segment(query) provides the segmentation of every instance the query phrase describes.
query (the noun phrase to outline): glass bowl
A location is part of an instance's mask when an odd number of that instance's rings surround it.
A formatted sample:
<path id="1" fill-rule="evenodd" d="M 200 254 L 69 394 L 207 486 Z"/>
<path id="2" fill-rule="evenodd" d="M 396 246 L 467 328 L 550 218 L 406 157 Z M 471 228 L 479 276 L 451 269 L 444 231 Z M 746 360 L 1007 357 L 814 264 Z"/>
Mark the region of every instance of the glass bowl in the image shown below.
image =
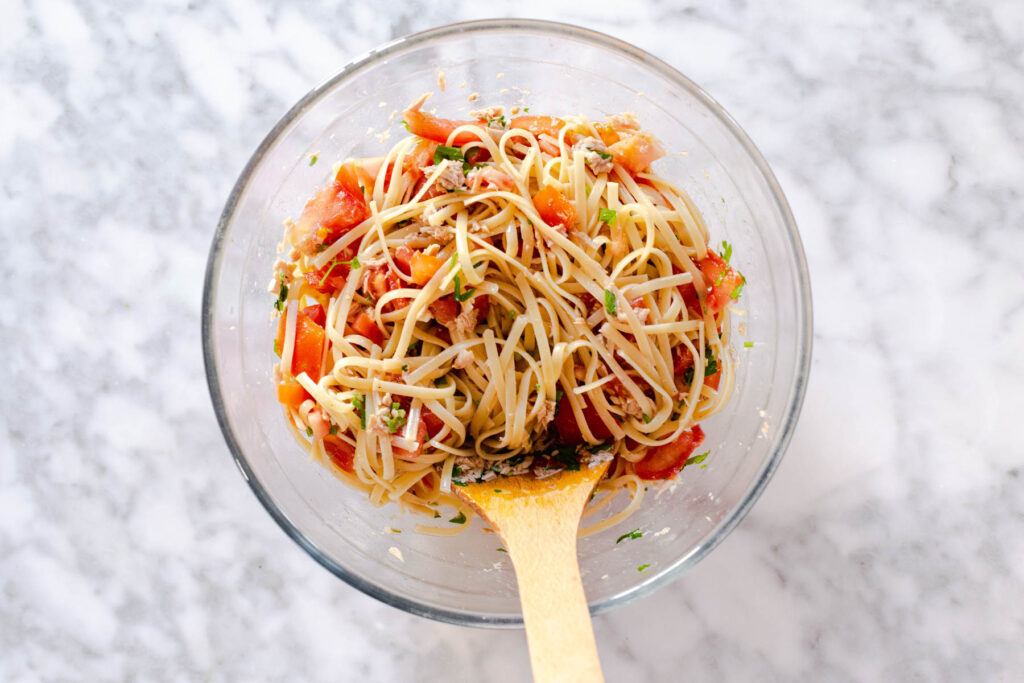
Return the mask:
<path id="1" fill-rule="evenodd" d="M 642 508 L 622 526 L 580 539 L 579 554 L 584 586 L 594 614 L 643 596 L 694 566 L 736 526 L 767 484 L 790 438 L 804 394 L 810 362 L 811 310 L 807 269 L 793 217 L 767 163 L 737 124 L 700 88 L 666 64 L 627 43 L 577 27 L 540 21 L 492 20 L 445 26 L 395 41 L 350 64 L 299 101 L 272 130 L 253 155 L 230 194 L 213 241 L 206 274 L 202 326 L 206 370 L 214 407 L 230 450 L 257 497 L 286 533 L 327 569 L 363 592 L 412 613 L 452 623 L 499 626 L 522 624 L 514 573 L 497 537 L 484 531 L 479 519 L 461 536 L 439 537 L 415 533 L 412 526 L 423 518 L 390 505 L 379 509 L 306 456 L 287 431 L 272 385 L 273 297 L 266 292 L 285 218 L 297 216 L 309 195 L 327 179 L 333 162 L 349 156 L 376 156 L 405 134 L 397 112 L 425 91 L 436 91 L 428 106 L 453 119 L 481 106 L 528 105 L 533 113 L 604 115 L 633 110 L 670 152 L 654 168 L 687 189 L 708 222 L 714 245 L 725 239 L 734 244 L 733 262 L 749 280 L 741 301 L 748 314 L 734 317 L 734 351 L 738 361 L 735 392 L 725 411 L 703 423 L 710 453 L 703 468 L 688 467 L 673 487 L 647 494 Z M 639 526 L 645 537 L 617 544 L 615 538 Z M 438 70 L 442 70 L 448 87 L 439 89 Z"/>

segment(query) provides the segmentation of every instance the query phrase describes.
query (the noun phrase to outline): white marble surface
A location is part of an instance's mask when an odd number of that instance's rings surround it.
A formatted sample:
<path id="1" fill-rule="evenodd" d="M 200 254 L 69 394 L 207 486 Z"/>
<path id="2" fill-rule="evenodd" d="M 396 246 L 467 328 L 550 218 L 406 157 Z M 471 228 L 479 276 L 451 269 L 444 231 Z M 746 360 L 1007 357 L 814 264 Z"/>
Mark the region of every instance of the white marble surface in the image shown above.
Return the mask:
<path id="1" fill-rule="evenodd" d="M 816 319 L 814 367 L 803 416 L 790 450 L 767 492 L 738 530 L 696 569 L 655 596 L 596 619 L 597 636 L 608 680 L 1024 681 L 1024 439 L 1020 428 L 1024 375 L 1024 6 L 1017 0 L 975 3 L 862 0 L 750 3 L 739 1 L 679 5 L 667 2 L 515 3 L 515 14 L 565 20 L 614 34 L 662 57 L 706 87 L 745 127 L 775 168 L 801 227 L 812 275 Z M 202 372 L 199 320 L 202 274 L 215 221 L 234 179 L 263 135 L 294 100 L 349 59 L 399 34 L 503 11 L 496 3 L 330 3 L 312 7 L 244 0 L 189 4 L 42 0 L 0 0 L 0 171 L 3 183 L 0 402 L 0 680 L 233 680 L 522 681 L 530 676 L 523 634 L 446 626 L 399 612 L 356 592 L 313 563 L 266 515 L 232 464 L 214 419 Z"/>

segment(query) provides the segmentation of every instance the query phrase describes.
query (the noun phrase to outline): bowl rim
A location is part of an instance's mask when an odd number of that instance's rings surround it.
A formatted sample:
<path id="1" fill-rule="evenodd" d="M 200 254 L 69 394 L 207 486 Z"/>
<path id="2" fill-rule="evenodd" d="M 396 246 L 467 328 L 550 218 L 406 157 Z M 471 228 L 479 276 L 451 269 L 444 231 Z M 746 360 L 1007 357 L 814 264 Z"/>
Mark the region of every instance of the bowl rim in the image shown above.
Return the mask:
<path id="1" fill-rule="evenodd" d="M 270 148 L 304 111 L 334 88 L 377 62 L 426 42 L 455 35 L 496 32 L 529 32 L 571 37 L 634 59 L 695 97 L 734 135 L 762 176 L 785 225 L 790 250 L 796 260 L 797 317 L 806 319 L 798 331 L 796 369 L 790 388 L 790 397 L 775 443 L 757 480 L 717 529 L 696 548 L 656 575 L 600 602 L 588 602 L 592 616 L 638 600 L 682 575 L 722 542 L 749 512 L 776 470 L 790 442 L 804 399 L 811 365 L 813 317 L 810 282 L 806 258 L 791 209 L 776 178 L 762 154 L 738 123 L 702 88 L 666 62 L 629 43 L 600 32 L 566 23 L 532 19 L 484 19 L 449 24 L 402 36 L 360 55 L 307 93 L 280 118 L 254 151 L 233 187 L 218 221 L 207 261 L 201 307 L 201 333 L 205 373 L 214 411 L 233 460 L 261 504 L 284 532 L 324 568 L 358 590 L 382 602 L 415 615 L 458 625 L 516 628 L 523 626 L 522 615 L 491 615 L 428 605 L 392 592 L 348 570 L 326 555 L 278 509 L 251 469 L 230 424 L 222 396 L 214 349 L 210 343 L 215 283 L 219 275 L 226 233 L 239 199 Z"/>

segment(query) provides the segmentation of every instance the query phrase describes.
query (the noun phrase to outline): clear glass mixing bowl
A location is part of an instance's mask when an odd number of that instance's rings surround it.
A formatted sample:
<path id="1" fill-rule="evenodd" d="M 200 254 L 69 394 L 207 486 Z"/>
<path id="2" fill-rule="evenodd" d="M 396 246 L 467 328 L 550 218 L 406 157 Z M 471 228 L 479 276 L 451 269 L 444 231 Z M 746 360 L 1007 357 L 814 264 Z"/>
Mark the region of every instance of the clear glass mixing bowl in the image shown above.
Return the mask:
<path id="1" fill-rule="evenodd" d="M 206 370 L 216 414 L 237 464 L 260 501 L 288 535 L 331 572 L 367 594 L 412 613 L 454 623 L 500 626 L 522 624 L 514 572 L 495 535 L 484 532 L 478 519 L 464 535 L 446 538 L 413 533 L 414 515 L 403 515 L 396 506 L 377 508 L 306 457 L 286 429 L 272 385 L 272 297 L 266 292 L 285 218 L 297 215 L 312 191 L 326 180 L 334 160 L 379 154 L 405 133 L 398 116 L 387 119 L 428 89 L 436 92 L 427 106 L 453 118 L 483 105 L 528 105 L 533 113 L 604 115 L 632 110 L 671 152 L 655 168 L 687 189 L 705 216 L 715 244 L 724 239 L 734 244 L 734 262 L 749 280 L 742 299 L 746 335 L 733 337 L 738 364 L 736 390 L 725 412 L 703 423 L 710 452 L 706 468 L 687 468 L 676 487 L 655 498 L 652 491 L 627 526 L 582 538 L 578 547 L 584 586 L 594 613 L 641 597 L 691 568 L 736 526 L 767 484 L 789 440 L 803 399 L 810 363 L 811 311 L 807 270 L 797 230 L 783 194 L 764 159 L 738 125 L 700 88 L 663 62 L 626 43 L 577 27 L 537 21 L 501 20 L 451 25 L 397 40 L 352 63 L 304 97 L 278 123 L 254 153 L 230 195 L 216 231 L 206 273 L 202 322 Z M 638 526 L 648 532 L 643 538 L 616 545 L 616 537 Z M 445 72 L 446 90 L 438 88 L 438 70 Z M 310 167 L 309 156 L 316 153 L 321 161 Z"/>

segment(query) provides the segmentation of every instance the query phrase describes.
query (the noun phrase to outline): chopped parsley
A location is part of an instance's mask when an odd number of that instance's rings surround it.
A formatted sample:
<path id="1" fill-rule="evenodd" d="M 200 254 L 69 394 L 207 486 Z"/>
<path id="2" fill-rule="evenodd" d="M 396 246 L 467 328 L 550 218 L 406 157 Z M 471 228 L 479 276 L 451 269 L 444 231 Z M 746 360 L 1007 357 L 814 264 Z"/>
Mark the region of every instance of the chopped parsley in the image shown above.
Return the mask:
<path id="1" fill-rule="evenodd" d="M 399 403 L 395 402 L 391 404 L 391 408 L 387 422 L 388 429 L 391 434 L 395 434 L 400 428 L 404 426 L 407 420 L 407 416 L 406 412 Z"/>
<path id="2" fill-rule="evenodd" d="M 723 240 L 722 245 L 722 258 L 727 265 L 730 261 L 732 253 L 732 245 L 726 241 Z"/>
<path id="3" fill-rule="evenodd" d="M 450 523 L 457 524 L 464 524 L 467 520 L 466 516 L 465 516 L 464 512 L 460 511 L 459 515 L 448 520 Z"/>
<path id="4" fill-rule="evenodd" d="M 421 345 L 421 340 L 414 340 L 408 347 L 407 353 L 411 355 L 419 352 Z"/>
<path id="5" fill-rule="evenodd" d="M 754 346 L 754 342 L 752 341 L 747 341 L 742 345 L 746 348 L 753 348 Z"/>
<path id="6" fill-rule="evenodd" d="M 310 167 L 316 164 L 318 160 L 318 154 L 314 154 L 310 157 L 309 164 Z"/>
<path id="7" fill-rule="evenodd" d="M 596 150 L 590 150 L 593 151 L 603 159 L 606 160 L 611 160 L 613 157 L 613 155 L 609 153 Z"/>
<path id="8" fill-rule="evenodd" d="M 329 434 L 333 435 L 337 435 L 339 433 L 339 429 L 338 425 L 331 425 L 329 430 Z"/>
<path id="9" fill-rule="evenodd" d="M 502 493 L 502 490 L 500 489 L 493 489 L 494 493 Z"/>
<path id="10" fill-rule="evenodd" d="M 403 119 L 402 118 L 401 123 L 409 133 L 411 130 L 408 123 Z"/>
<path id="11" fill-rule="evenodd" d="M 465 158 L 460 149 L 443 145 L 439 145 L 436 149 L 433 156 L 433 162 L 436 166 L 443 160 L 450 160 L 464 162 Z"/>
<path id="12" fill-rule="evenodd" d="M 709 456 L 710 450 L 705 452 L 691 457 L 686 460 L 683 466 L 684 468 L 692 464 L 699 464 L 703 462 Z"/>
<path id="13" fill-rule="evenodd" d="M 306 431 L 307 436 L 311 436 L 313 435 L 313 431 L 312 428 L 307 426 L 305 431 Z"/>
<path id="14" fill-rule="evenodd" d="M 489 126 L 495 123 L 503 127 L 507 126 L 507 122 L 505 117 L 503 114 L 498 116 L 488 118 L 487 122 Z"/>
<path id="15" fill-rule="evenodd" d="M 446 376 L 442 376 L 435 378 L 433 382 L 436 387 L 440 387 L 447 386 L 448 382 Z"/>
<path id="16" fill-rule="evenodd" d="M 507 553 L 508 551 L 504 548 L 500 548 L 500 547 L 496 549 L 498 552 L 503 552 Z"/>
<path id="17" fill-rule="evenodd" d="M 509 310 L 508 313 L 508 318 L 514 320 L 517 316 L 517 312 L 513 310 Z"/>
<path id="18" fill-rule="evenodd" d="M 278 297 L 274 305 L 275 309 L 282 312 L 284 309 L 284 303 L 286 302 L 288 295 L 288 287 L 285 283 L 285 277 L 284 273 L 280 273 L 279 276 L 281 285 Z"/>
<path id="19" fill-rule="evenodd" d="M 450 269 L 454 269 L 457 265 L 457 252 L 453 252 L 450 262 Z"/>
<path id="20" fill-rule="evenodd" d="M 402 367 L 402 371 L 404 372 L 408 372 L 409 368 L 409 366 L 408 364 L 404 364 Z"/>
<path id="21" fill-rule="evenodd" d="M 320 253 L 324 251 L 328 248 L 328 245 L 324 244 L 318 244 L 315 248 L 315 253 Z"/>
<path id="22" fill-rule="evenodd" d="M 471 298 L 475 292 L 475 288 L 467 289 L 465 292 L 461 291 L 461 280 L 458 274 L 456 274 L 453 279 L 454 285 L 454 293 L 453 295 L 456 301 L 460 302 L 464 302 Z"/>
<path id="23" fill-rule="evenodd" d="M 621 536 L 616 540 L 616 544 L 617 544 L 624 540 L 641 538 L 643 536 L 643 532 L 640 532 L 639 528 L 636 529 Z"/>
<path id="24" fill-rule="evenodd" d="M 435 510 L 433 518 L 435 518 L 436 519 L 441 517 L 441 515 L 437 512 Z"/>
<path id="25" fill-rule="evenodd" d="M 649 424 L 651 422 L 652 418 L 648 415 L 646 413 L 642 413 L 642 418 L 644 422 Z"/>
<path id="26" fill-rule="evenodd" d="M 389 528 L 389 531 L 394 534 L 401 534 L 402 532 L 401 530 L 393 527 Z"/>
<path id="27" fill-rule="evenodd" d="M 599 213 L 599 221 L 607 225 L 611 226 L 616 219 L 617 211 L 606 208 L 600 208 Z"/>
<path id="28" fill-rule="evenodd" d="M 357 269 L 361 267 L 361 265 L 357 257 L 353 257 L 347 264 L 351 269 Z"/>
<path id="29" fill-rule="evenodd" d="M 642 572 L 649 568 L 652 565 L 648 564 L 645 564 L 638 566 L 637 569 L 638 572 Z"/>
<path id="30" fill-rule="evenodd" d="M 616 315 L 617 309 L 616 296 L 611 290 L 606 289 L 604 293 L 605 297 L 605 307 L 609 315 Z"/>
<path id="31" fill-rule="evenodd" d="M 706 348 L 706 354 L 705 377 L 716 374 L 719 370 L 717 360 L 710 348 Z"/>
<path id="32" fill-rule="evenodd" d="M 740 284 L 736 287 L 734 289 L 730 294 L 730 299 L 738 299 L 742 292 L 743 288 L 746 283 L 746 277 L 740 274 L 742 280 Z"/>
<path id="33" fill-rule="evenodd" d="M 274 353 L 279 356 L 281 355 L 281 352 L 279 347 L 279 343 L 277 339 L 275 339 L 274 344 Z"/>
<path id="34" fill-rule="evenodd" d="M 564 466 L 567 470 L 576 471 L 580 470 L 580 462 L 576 447 L 571 445 L 559 447 L 547 454 L 549 458 Z"/>
<path id="35" fill-rule="evenodd" d="M 555 399 L 556 403 L 560 402 L 564 394 L 563 390 L 559 389 L 556 390 Z"/>
<path id="36" fill-rule="evenodd" d="M 360 394 L 356 394 L 352 400 L 353 407 L 360 416 L 360 425 L 364 430 L 366 427 L 366 418 L 365 397 Z"/>

